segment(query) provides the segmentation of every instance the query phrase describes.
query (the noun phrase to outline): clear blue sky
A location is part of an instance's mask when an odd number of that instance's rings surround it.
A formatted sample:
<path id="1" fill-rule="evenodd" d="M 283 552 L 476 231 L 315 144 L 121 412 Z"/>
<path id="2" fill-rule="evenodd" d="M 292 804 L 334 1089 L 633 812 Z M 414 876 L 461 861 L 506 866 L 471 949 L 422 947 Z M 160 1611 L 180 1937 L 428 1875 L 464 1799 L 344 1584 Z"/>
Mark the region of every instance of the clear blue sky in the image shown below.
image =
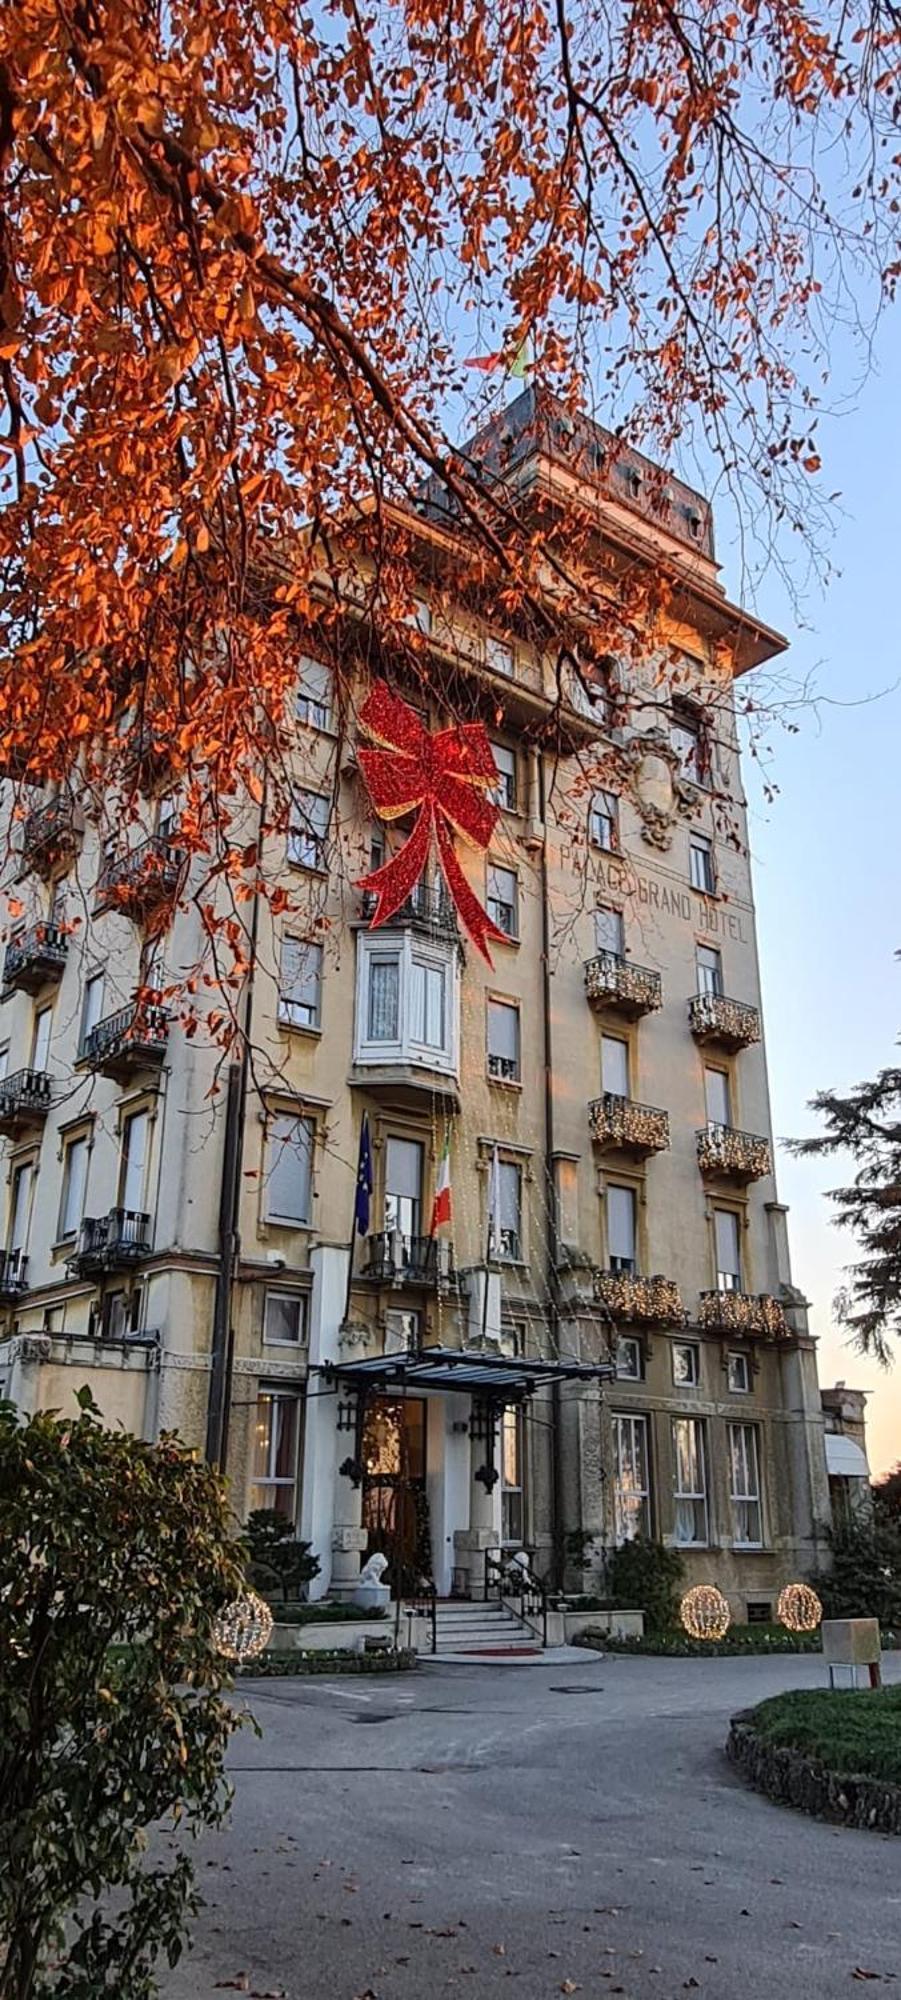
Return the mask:
<path id="1" fill-rule="evenodd" d="M 749 763 L 746 773 L 775 1133 L 799 1137 L 817 1128 L 805 1105 L 817 1088 L 853 1084 L 894 1060 L 901 1019 L 901 904 L 899 881 L 901 830 L 901 356 L 896 313 L 886 321 L 879 344 L 879 374 L 860 391 L 855 410 L 821 429 L 825 490 L 840 491 L 832 555 L 840 576 L 804 607 L 810 630 L 799 629 L 795 610 L 775 574 L 757 591 L 756 610 L 792 638 L 790 664 L 800 676 L 815 669 L 820 708 L 798 711 L 799 735 L 772 734 L 771 773 L 781 790 L 774 803 L 765 802 L 760 776 Z M 820 1338 L 820 1380 L 825 1384 L 840 1379 L 873 1392 L 868 1412 L 871 1467 L 880 1472 L 901 1458 L 901 1352 L 891 1372 L 859 1358 L 833 1324 L 830 1306 L 843 1268 L 854 1255 L 853 1240 L 835 1230 L 822 1190 L 842 1180 L 834 1161 L 794 1161 L 778 1149 L 780 1198 L 789 1203 L 794 1276 L 812 1303 L 812 1329 Z M 721 533 L 719 552 L 728 588 L 738 585 L 738 561 Z M 894 691 L 868 704 L 863 699 L 897 682 Z"/>

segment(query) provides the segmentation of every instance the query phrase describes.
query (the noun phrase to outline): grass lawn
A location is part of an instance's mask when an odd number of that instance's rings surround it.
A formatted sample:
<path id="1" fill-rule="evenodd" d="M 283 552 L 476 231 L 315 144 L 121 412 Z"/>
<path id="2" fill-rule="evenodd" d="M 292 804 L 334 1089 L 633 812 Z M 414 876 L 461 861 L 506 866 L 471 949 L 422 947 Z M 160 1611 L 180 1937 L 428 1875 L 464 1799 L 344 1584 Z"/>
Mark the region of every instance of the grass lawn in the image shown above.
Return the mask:
<path id="1" fill-rule="evenodd" d="M 901 1786 L 901 1685 L 878 1691 L 792 1691 L 765 1701 L 750 1713 L 757 1734 L 775 1746 L 795 1748 L 842 1777 L 871 1776 Z"/>

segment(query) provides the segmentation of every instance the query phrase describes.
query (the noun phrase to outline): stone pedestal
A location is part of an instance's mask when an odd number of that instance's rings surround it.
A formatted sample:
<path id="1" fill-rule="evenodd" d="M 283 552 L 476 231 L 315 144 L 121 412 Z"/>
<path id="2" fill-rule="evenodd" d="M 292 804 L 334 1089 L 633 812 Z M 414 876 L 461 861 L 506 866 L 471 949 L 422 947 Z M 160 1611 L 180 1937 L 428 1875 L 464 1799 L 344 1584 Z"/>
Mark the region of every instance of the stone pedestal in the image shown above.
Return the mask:
<path id="1" fill-rule="evenodd" d="M 391 1601 L 391 1593 L 389 1587 L 382 1583 L 366 1583 L 359 1581 L 353 1591 L 353 1603 L 365 1611 L 386 1611 Z"/>
<path id="2" fill-rule="evenodd" d="M 357 1521 L 353 1524 L 336 1522 L 332 1534 L 332 1570 L 330 1595 L 338 1600 L 346 1601 L 353 1600 L 358 1587 L 362 1558 L 367 1546 L 368 1538 L 367 1530 L 360 1525 L 361 1495 L 358 1489 L 351 1492 L 351 1498 L 356 1504 Z M 346 1497 L 340 1496 L 340 1503 L 345 1514 L 351 1510 Z M 336 1495 L 336 1513 L 339 1505 L 339 1496 Z M 342 1484 L 347 1487 L 348 1482 L 343 1479 Z"/>

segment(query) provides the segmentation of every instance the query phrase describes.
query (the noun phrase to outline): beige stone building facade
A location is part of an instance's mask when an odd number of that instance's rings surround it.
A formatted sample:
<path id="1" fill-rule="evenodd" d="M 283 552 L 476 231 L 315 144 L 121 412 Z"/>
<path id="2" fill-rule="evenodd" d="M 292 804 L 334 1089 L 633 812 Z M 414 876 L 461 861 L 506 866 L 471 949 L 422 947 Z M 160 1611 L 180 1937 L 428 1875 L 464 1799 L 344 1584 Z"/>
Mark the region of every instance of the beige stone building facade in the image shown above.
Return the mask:
<path id="1" fill-rule="evenodd" d="M 607 466 L 603 432 L 574 425 L 530 387 L 479 441 L 524 505 L 591 503 L 601 545 L 634 564 L 665 560 L 678 582 L 667 638 L 679 661 L 662 682 L 656 662 L 558 688 L 552 664 L 515 629 L 451 602 L 453 529 L 435 495 L 411 523 L 425 579 L 417 617 L 429 654 L 429 727 L 466 714 L 488 723 L 498 765 L 498 824 L 489 854 L 461 853 L 464 870 L 506 936 L 489 969 L 464 937 L 434 872 L 390 925 L 377 930 L 355 881 L 386 854 L 386 830 L 371 816 L 327 662 L 299 656 L 295 735 L 297 802 L 290 832 L 266 856 L 292 901 L 284 920 L 259 903 L 247 1024 L 252 1061 L 229 1072 L 202 1034 L 187 1040 L 171 1010 L 134 999 L 184 975 L 203 949 L 178 846 L 178 800 L 160 769 L 146 786 L 144 829 L 101 849 L 75 798 L 18 799 L 11 837 L 23 914 L 6 948 L 0 1042 L 6 1221 L 0 1272 L 0 1386 L 24 1407 L 66 1406 L 88 1381 L 106 1417 L 150 1436 L 171 1427 L 226 1465 L 237 1508 L 278 1505 L 314 1544 L 323 1568 L 316 1589 L 350 1590 L 366 1550 L 385 1546 L 400 1578 L 427 1568 L 441 1594 L 483 1589 L 486 1551 L 527 1545 L 542 1575 L 577 1582 L 619 1538 L 646 1531 L 681 1547 L 689 1579 L 718 1581 L 739 1618 L 764 1614 L 781 1584 L 821 1558 L 829 1505 L 816 1361 L 775 1184 L 753 902 L 732 685 L 782 645 L 723 595 L 706 502 L 674 480 L 652 501 L 652 469 L 632 453 Z M 373 1163 L 369 1230 L 353 1227 L 364 1117 Z M 430 1236 L 432 1193 L 448 1141 L 453 1223 Z M 150 944 L 148 920 L 163 907 L 172 918 Z"/>

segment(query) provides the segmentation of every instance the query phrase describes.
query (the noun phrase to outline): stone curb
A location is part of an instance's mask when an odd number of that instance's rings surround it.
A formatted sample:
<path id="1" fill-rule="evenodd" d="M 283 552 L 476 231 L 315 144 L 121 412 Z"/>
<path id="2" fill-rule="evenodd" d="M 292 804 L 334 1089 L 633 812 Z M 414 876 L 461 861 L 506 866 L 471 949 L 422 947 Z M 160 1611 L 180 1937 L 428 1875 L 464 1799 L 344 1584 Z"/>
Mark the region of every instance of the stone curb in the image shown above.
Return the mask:
<path id="1" fill-rule="evenodd" d="M 791 1747 L 771 1745 L 760 1736 L 753 1725 L 753 1711 L 745 1711 L 733 1717 L 725 1752 L 748 1783 L 773 1801 L 846 1826 L 901 1835 L 901 1787 L 866 1776 L 840 1776 L 818 1761 Z"/>

